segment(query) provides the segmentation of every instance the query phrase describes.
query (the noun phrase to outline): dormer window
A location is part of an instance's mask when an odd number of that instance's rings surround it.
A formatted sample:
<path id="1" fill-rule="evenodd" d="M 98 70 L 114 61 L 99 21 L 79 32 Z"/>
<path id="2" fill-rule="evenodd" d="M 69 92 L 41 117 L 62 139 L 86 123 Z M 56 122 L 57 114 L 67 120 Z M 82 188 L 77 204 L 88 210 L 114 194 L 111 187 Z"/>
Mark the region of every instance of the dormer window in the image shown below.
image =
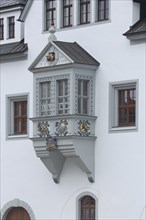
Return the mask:
<path id="1" fill-rule="evenodd" d="M 3 40 L 4 38 L 4 19 L 2 17 L 0 20 L 0 40 Z"/>
<path id="2" fill-rule="evenodd" d="M 8 17 L 8 38 L 14 38 L 15 36 L 15 18 L 13 15 L 12 17 Z"/>

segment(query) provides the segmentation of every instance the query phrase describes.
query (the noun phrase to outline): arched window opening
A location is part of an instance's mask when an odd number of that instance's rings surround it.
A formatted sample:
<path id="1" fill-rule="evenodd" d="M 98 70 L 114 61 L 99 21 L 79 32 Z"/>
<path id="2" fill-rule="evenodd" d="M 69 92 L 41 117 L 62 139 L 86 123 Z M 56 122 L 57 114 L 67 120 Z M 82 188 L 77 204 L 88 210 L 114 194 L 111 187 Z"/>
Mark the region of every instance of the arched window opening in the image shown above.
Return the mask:
<path id="1" fill-rule="evenodd" d="M 80 218 L 82 220 L 95 220 L 95 204 L 96 206 L 95 201 L 95 199 L 93 197 L 89 196 L 85 196 L 83 197 L 82 197 L 80 205 L 81 205 L 80 210 L 81 215 Z"/>
<path id="2" fill-rule="evenodd" d="M 28 213 L 24 208 L 20 207 L 14 207 L 16 208 L 12 208 L 8 213 L 6 217 L 6 220 L 31 220 L 29 214 Z"/>

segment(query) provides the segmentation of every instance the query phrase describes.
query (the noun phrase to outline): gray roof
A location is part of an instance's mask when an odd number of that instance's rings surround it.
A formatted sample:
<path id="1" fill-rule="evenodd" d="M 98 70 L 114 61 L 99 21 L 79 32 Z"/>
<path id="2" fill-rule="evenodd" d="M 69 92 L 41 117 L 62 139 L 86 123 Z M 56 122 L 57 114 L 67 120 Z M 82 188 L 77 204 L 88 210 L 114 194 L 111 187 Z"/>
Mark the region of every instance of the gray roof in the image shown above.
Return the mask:
<path id="1" fill-rule="evenodd" d="M 132 26 L 130 28 L 127 32 L 122 35 L 125 35 L 126 36 L 138 34 L 143 34 L 144 33 L 145 35 L 146 31 L 146 19 L 142 19 L 144 20 L 140 20 L 137 22 Z"/>
<path id="2" fill-rule="evenodd" d="M 100 64 L 97 60 L 93 58 L 90 54 L 77 43 L 75 42 L 72 43 L 68 42 L 57 41 L 53 41 L 54 44 L 58 47 L 68 56 L 74 61 L 74 63 L 90 65 L 94 65 L 99 66 Z"/>
<path id="3" fill-rule="evenodd" d="M 22 40 L 22 41 L 14 43 L 11 43 L 0 45 L 0 55 L 1 57 L 7 55 L 11 55 L 21 53 L 23 53 L 28 50 L 27 44 Z"/>
<path id="4" fill-rule="evenodd" d="M 28 0 L 0 0 L 0 8 L 10 7 L 20 5 L 25 5 L 27 1 Z"/>

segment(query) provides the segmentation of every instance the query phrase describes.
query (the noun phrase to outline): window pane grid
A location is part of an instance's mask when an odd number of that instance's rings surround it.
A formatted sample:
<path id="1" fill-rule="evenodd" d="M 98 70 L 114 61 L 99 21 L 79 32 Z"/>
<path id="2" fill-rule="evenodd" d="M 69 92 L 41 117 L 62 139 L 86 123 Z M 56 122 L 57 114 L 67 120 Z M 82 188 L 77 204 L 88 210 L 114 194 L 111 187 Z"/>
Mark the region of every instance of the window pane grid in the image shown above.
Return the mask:
<path id="1" fill-rule="evenodd" d="M 98 3 L 98 21 L 107 20 L 109 16 L 109 1 L 107 0 L 99 0 Z"/>
<path id="2" fill-rule="evenodd" d="M 14 38 L 15 36 L 15 24 L 14 15 L 13 17 L 9 17 L 8 20 L 9 34 L 9 38 Z"/>
<path id="3" fill-rule="evenodd" d="M 72 25 L 72 0 L 67 0 L 69 1 L 63 0 L 63 27 L 73 26 Z"/>
<path id="4" fill-rule="evenodd" d="M 89 96 L 89 81 L 87 80 L 83 80 L 79 79 L 78 82 L 78 113 L 81 114 L 86 114 L 86 115 L 88 114 L 88 110 Z"/>
<path id="5" fill-rule="evenodd" d="M 83 24 L 90 23 L 90 0 L 80 0 L 80 24 Z"/>
<path id="6" fill-rule="evenodd" d="M 48 30 L 51 25 L 52 22 L 55 24 L 56 19 L 55 14 L 56 13 L 55 0 L 46 0 L 46 30 Z"/>
<path id="7" fill-rule="evenodd" d="M 68 87 L 68 80 L 66 79 L 64 80 L 58 80 L 58 114 L 68 114 L 69 112 L 69 102 Z"/>
<path id="8" fill-rule="evenodd" d="M 135 113 L 136 97 L 136 90 L 134 89 L 129 89 L 125 90 L 119 90 L 118 108 L 118 115 L 119 121 L 118 119 L 119 125 L 120 126 L 130 126 L 135 125 Z"/>
<path id="9" fill-rule="evenodd" d="M 41 109 L 40 108 L 41 116 L 43 116 L 50 115 L 51 113 L 51 83 L 49 82 L 43 82 L 45 83 L 41 83 L 40 86 L 40 107 Z"/>
<path id="10" fill-rule="evenodd" d="M 4 19 L 2 17 L 0 20 L 0 40 L 3 40 L 4 38 Z"/>
<path id="11" fill-rule="evenodd" d="M 86 196 L 82 198 L 81 201 L 81 220 L 95 220 L 95 202 L 94 198 L 93 198 L 90 196 Z"/>
<path id="12" fill-rule="evenodd" d="M 14 102 L 14 134 L 26 134 L 27 132 L 27 101 L 17 101 L 19 102 Z"/>

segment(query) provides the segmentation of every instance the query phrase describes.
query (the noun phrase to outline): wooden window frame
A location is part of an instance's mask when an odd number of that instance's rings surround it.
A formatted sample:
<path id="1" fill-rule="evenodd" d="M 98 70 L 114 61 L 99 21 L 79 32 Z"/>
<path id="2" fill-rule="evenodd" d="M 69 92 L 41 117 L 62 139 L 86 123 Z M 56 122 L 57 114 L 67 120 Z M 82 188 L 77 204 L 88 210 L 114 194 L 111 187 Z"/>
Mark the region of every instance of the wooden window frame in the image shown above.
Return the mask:
<path id="1" fill-rule="evenodd" d="M 14 111 L 13 109 L 14 113 L 14 135 L 20 135 L 27 134 L 27 101 L 25 100 L 21 100 L 23 101 L 14 101 Z"/>
<path id="2" fill-rule="evenodd" d="M 0 40 L 4 40 L 4 18 L 0 18 Z"/>
<path id="3" fill-rule="evenodd" d="M 83 197 L 82 197 L 80 201 L 80 220 L 95 220 L 96 218 L 96 202 L 94 198 L 88 195 Z M 88 217 L 87 219 L 87 216 L 84 216 L 83 212 L 84 213 L 85 211 L 86 213 L 88 209 Z M 92 218 L 91 214 L 91 210 L 94 210 L 94 216 L 92 219 L 91 216 Z M 90 201 L 89 202 L 89 204 L 86 203 L 86 200 Z M 84 204 L 85 203 L 87 204 Z M 85 214 L 86 215 L 87 213 Z"/>
<path id="4" fill-rule="evenodd" d="M 90 22 L 90 18 L 91 10 L 90 6 L 91 8 L 91 1 L 89 0 L 83 1 L 85 0 L 80 0 L 80 24 L 89 24 Z M 82 9 L 85 5 L 85 11 L 87 12 L 83 13 L 82 14 Z M 82 20 L 82 15 L 85 14 L 85 21 Z M 88 12 L 88 5 L 90 9 L 89 13 Z"/>
<path id="5" fill-rule="evenodd" d="M 130 89 L 126 89 L 118 90 L 118 125 L 119 127 L 124 126 L 135 126 L 135 118 L 136 118 L 135 114 L 136 110 L 135 112 L 136 107 L 135 109 L 136 103 L 136 98 L 135 94 L 136 92 L 136 88 L 132 88 Z M 124 97 L 126 100 L 126 102 L 122 103 L 121 102 L 122 97 L 123 99 L 122 95 L 123 91 L 125 94 L 125 92 L 127 93 L 127 97 L 124 96 Z M 132 110 L 133 108 L 134 112 L 134 121 L 131 121 L 130 123 L 130 117 L 131 117 L 130 113 Z M 125 123 L 122 123 L 122 117 L 121 112 L 123 109 L 126 113 L 124 115 L 125 119 Z M 133 96 L 134 97 L 130 97 L 130 92 L 132 92 Z"/>
<path id="6" fill-rule="evenodd" d="M 14 38 L 15 38 L 15 17 L 13 16 L 9 17 L 8 18 L 8 37 L 9 39 Z"/>
<path id="7" fill-rule="evenodd" d="M 109 18 L 109 0 L 98 0 L 98 13 L 97 11 L 98 17 L 98 21 L 102 21 L 110 19 Z M 101 2 L 104 2 L 104 7 L 102 10 L 100 6 Z M 100 18 L 100 13 L 103 13 L 103 18 Z"/>
<path id="8" fill-rule="evenodd" d="M 55 6 L 56 0 L 45 0 L 45 5 L 46 13 L 45 11 L 46 17 L 45 21 L 46 19 L 46 25 L 45 29 L 48 30 L 49 30 L 49 29 L 51 25 L 51 23 L 55 24 L 56 17 L 55 19 L 56 7 Z M 50 4 L 51 5 L 50 9 L 49 6 L 46 5 Z M 49 20 L 48 18 L 49 16 Z"/>
<path id="9" fill-rule="evenodd" d="M 7 136 L 8 138 L 19 137 L 17 138 L 23 137 L 27 137 L 28 131 L 28 123 L 27 125 L 28 117 L 28 94 L 19 94 L 21 95 L 17 95 L 9 96 L 7 98 Z M 21 115 L 17 115 L 15 114 L 15 110 L 14 106 L 17 105 L 14 103 L 18 103 L 21 102 L 26 102 L 26 114 Z M 17 123 L 20 123 L 19 125 L 19 129 L 20 130 L 16 131 L 16 120 L 20 122 Z M 25 129 L 21 129 L 21 121 L 22 122 L 24 122 L 23 125 L 26 124 L 26 125 Z"/>
<path id="10" fill-rule="evenodd" d="M 114 82 L 109 84 L 109 101 L 110 99 L 109 106 L 109 132 L 113 132 L 133 130 L 137 130 L 138 126 L 138 95 L 139 81 L 137 80 L 132 80 L 128 81 Z M 130 90 L 135 91 L 135 98 L 134 96 L 135 103 L 129 103 L 126 107 L 126 103 L 125 105 L 119 105 L 119 95 L 120 91 L 131 91 Z M 129 122 L 128 123 L 128 118 L 126 119 L 127 121 L 125 124 L 121 124 L 119 118 L 119 112 L 121 107 L 124 107 L 131 110 L 131 112 L 129 116 L 128 115 L 128 114 L 125 110 L 126 117 L 135 118 L 135 121 L 129 120 Z M 135 112 L 135 116 L 133 116 L 133 112 Z M 133 108 L 133 110 L 132 110 L 129 108 Z"/>
<path id="11" fill-rule="evenodd" d="M 63 27 L 71 27 L 72 26 L 71 19 L 72 15 L 73 16 L 72 11 L 73 3 L 72 5 L 72 0 L 69 0 L 69 4 L 65 4 L 65 1 L 67 0 L 63 0 Z M 68 16 L 65 16 L 65 10 L 69 11 L 68 12 Z M 68 22 L 67 21 L 68 25 L 65 24 L 65 18 L 67 18 L 67 20 Z"/>

